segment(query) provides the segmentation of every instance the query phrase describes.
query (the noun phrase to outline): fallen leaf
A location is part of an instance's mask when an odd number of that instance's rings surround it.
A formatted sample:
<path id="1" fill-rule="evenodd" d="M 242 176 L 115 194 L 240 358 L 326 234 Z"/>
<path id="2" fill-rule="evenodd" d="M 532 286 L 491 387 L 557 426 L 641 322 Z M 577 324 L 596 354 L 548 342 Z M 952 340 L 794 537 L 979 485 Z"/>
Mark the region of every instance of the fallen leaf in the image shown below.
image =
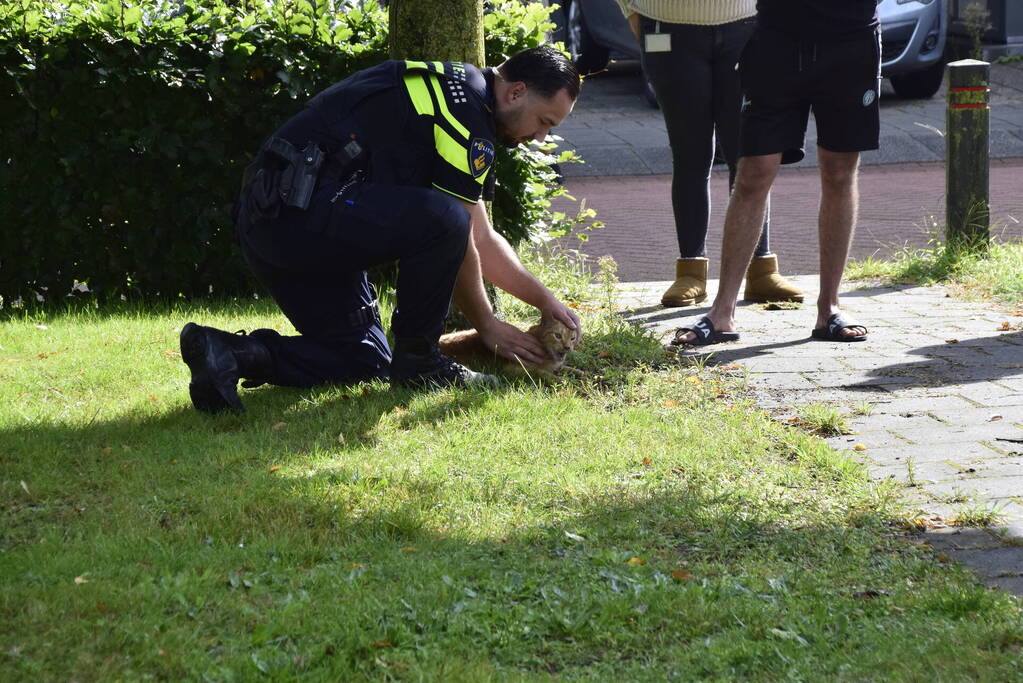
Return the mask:
<path id="1" fill-rule="evenodd" d="M 959 343 L 959 339 L 947 339 L 946 338 L 945 343 L 950 344 L 955 344 Z"/>
<path id="2" fill-rule="evenodd" d="M 628 560 L 626 564 L 630 566 L 635 566 L 642 565 L 646 564 L 646 560 L 642 558 L 638 557 L 633 557 Z"/>
<path id="3" fill-rule="evenodd" d="M 407 411 L 404 407 L 400 406 L 395 406 L 393 410 L 394 414 L 400 415 L 406 413 Z"/>
<path id="4" fill-rule="evenodd" d="M 580 306 L 579 302 L 576 302 L 572 301 L 574 302 L 569 302 L 567 305 L 571 308 L 578 309 Z"/>
<path id="5" fill-rule="evenodd" d="M 51 355 L 46 352 L 42 352 L 35 356 L 39 359 L 44 359 Z"/>
<path id="6" fill-rule="evenodd" d="M 112 448 L 108 446 L 107 447 L 103 447 L 102 451 L 104 455 L 110 455 L 112 452 Z"/>
<path id="7" fill-rule="evenodd" d="M 792 423 L 798 423 L 802 420 L 798 417 L 791 417 L 787 419 L 787 422 Z"/>
<path id="8" fill-rule="evenodd" d="M 601 351 L 596 354 L 596 357 L 600 359 L 606 359 L 610 357 L 611 356 L 610 352 L 606 351 Z"/>
<path id="9" fill-rule="evenodd" d="M 74 583 L 78 585 L 82 585 L 83 584 L 88 583 L 88 580 L 81 576 L 78 576 L 74 578 Z"/>
<path id="10" fill-rule="evenodd" d="M 158 398 L 154 395 L 150 395 L 149 394 L 148 399 L 151 403 L 156 403 L 158 402 Z"/>
<path id="11" fill-rule="evenodd" d="M 269 472 L 272 473 L 279 471 L 282 467 L 279 465 L 274 465 L 269 468 Z"/>
<path id="12" fill-rule="evenodd" d="M 1012 325 L 1007 321 L 1003 321 L 1000 325 L 998 329 L 1000 331 L 1009 331 L 1013 329 Z"/>
<path id="13" fill-rule="evenodd" d="M 409 547 L 404 547 L 400 548 L 401 552 L 412 553 L 418 553 L 419 549 L 415 547 L 407 546 Z"/>
<path id="14" fill-rule="evenodd" d="M 998 421 L 1003 419 L 1003 416 L 999 414 L 992 414 L 988 419 L 988 421 Z"/>
<path id="15" fill-rule="evenodd" d="M 163 648 L 159 648 L 158 650 L 158 654 L 161 656 L 165 656 L 167 653 L 167 651 Z"/>
<path id="16" fill-rule="evenodd" d="M 96 605 L 96 609 L 101 613 L 107 613 L 108 611 L 108 607 L 105 603 L 101 602 L 97 602 Z"/>
<path id="17" fill-rule="evenodd" d="M 382 639 L 383 640 L 378 640 L 371 643 L 371 647 L 378 648 L 394 648 L 393 644 L 390 641 Z"/>
<path id="18" fill-rule="evenodd" d="M 349 564 L 349 568 L 356 569 L 360 569 L 364 568 L 364 565 L 359 563 L 353 562 Z"/>
<path id="19" fill-rule="evenodd" d="M 859 591 L 853 594 L 852 597 L 858 599 L 869 599 L 887 595 L 887 591 L 875 589 L 866 589 L 868 590 Z"/>
<path id="20" fill-rule="evenodd" d="M 181 355 L 180 351 L 174 350 L 165 350 L 164 349 L 163 354 L 169 357 L 180 357 Z"/>
<path id="21" fill-rule="evenodd" d="M 687 570 L 683 569 L 676 569 L 671 572 L 672 579 L 678 582 L 684 582 L 692 580 L 695 578 L 693 574 Z"/>
<path id="22" fill-rule="evenodd" d="M 948 563 L 952 562 L 952 558 L 948 556 L 943 554 L 940 554 L 936 556 L 937 560 L 942 563 Z"/>
<path id="23" fill-rule="evenodd" d="M 285 427 L 287 423 L 283 421 L 278 421 L 271 427 L 272 431 L 278 431 Z"/>
<path id="24" fill-rule="evenodd" d="M 645 466 L 649 466 L 652 462 L 651 458 L 647 457 L 644 457 L 641 463 Z"/>
<path id="25" fill-rule="evenodd" d="M 26 482 L 23 480 L 19 482 L 21 483 L 20 484 L 23 489 L 27 494 L 31 495 L 31 493 L 28 487 Z"/>
<path id="26" fill-rule="evenodd" d="M 720 369 L 725 370 L 738 370 L 742 367 L 738 364 L 729 364 L 731 365 L 721 366 Z"/>
<path id="27" fill-rule="evenodd" d="M 862 444 L 857 443 L 854 447 L 854 450 L 860 452 L 868 450 L 866 446 Z"/>
<path id="28" fill-rule="evenodd" d="M 702 384 L 703 380 L 699 377 L 695 376 L 691 376 L 686 379 L 691 383 L 696 384 Z"/>
<path id="29" fill-rule="evenodd" d="M 665 407 L 677 407 L 678 403 L 675 401 L 671 399 L 667 399 L 662 402 L 662 406 Z"/>

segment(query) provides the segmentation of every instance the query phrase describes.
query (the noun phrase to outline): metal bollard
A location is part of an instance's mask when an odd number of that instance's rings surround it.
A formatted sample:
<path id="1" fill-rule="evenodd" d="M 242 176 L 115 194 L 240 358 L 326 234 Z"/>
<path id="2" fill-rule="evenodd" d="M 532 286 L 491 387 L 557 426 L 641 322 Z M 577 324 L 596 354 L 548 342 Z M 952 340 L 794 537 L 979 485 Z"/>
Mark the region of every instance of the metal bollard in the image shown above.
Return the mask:
<path id="1" fill-rule="evenodd" d="M 965 59 L 948 64 L 949 83 L 947 98 L 946 131 L 946 237 L 949 243 L 986 247 L 990 238 L 989 233 L 990 204 L 989 199 L 989 63 L 971 59 Z"/>

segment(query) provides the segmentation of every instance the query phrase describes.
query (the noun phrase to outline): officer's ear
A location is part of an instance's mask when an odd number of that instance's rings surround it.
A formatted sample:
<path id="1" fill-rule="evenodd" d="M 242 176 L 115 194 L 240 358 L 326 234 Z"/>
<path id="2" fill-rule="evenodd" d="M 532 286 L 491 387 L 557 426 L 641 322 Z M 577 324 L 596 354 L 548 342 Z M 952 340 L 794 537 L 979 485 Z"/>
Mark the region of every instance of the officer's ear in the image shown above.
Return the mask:
<path id="1" fill-rule="evenodd" d="M 508 95 L 509 101 L 514 101 L 525 96 L 528 89 L 525 83 L 521 81 L 517 81 L 515 82 L 509 83 Z"/>

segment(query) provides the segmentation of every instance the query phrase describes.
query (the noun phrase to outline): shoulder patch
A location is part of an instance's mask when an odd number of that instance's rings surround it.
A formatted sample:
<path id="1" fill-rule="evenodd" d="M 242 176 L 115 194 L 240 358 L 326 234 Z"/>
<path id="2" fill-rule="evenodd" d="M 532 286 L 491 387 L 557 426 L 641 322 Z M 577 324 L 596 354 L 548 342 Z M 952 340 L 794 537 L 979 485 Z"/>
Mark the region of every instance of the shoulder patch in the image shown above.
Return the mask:
<path id="1" fill-rule="evenodd" d="M 495 156 L 495 148 L 493 143 L 487 139 L 479 138 L 474 138 L 469 146 L 469 166 L 474 177 L 478 177 L 485 173 L 492 164 Z"/>

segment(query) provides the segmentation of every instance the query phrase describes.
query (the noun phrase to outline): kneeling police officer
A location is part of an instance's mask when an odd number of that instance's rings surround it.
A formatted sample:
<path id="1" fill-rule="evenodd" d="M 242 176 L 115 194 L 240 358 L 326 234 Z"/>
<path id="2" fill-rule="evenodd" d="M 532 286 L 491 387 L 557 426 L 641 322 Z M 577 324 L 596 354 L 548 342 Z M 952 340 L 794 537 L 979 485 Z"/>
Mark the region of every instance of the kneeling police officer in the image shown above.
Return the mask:
<path id="1" fill-rule="evenodd" d="M 418 386 L 493 384 L 495 378 L 469 370 L 442 355 L 436 346 L 452 297 L 489 347 L 506 358 L 539 364 L 546 356 L 537 339 L 496 318 L 484 290 L 483 278 L 576 330 L 579 318 L 524 268 L 506 240 L 493 230 L 480 197 L 494 161 L 495 142 L 509 147 L 542 139 L 571 112 L 580 89 L 580 78 L 572 63 L 553 47 L 545 46 L 519 52 L 494 69 L 479 69 L 468 63 L 389 61 L 357 73 L 318 94 L 266 142 L 246 172 L 236 210 L 235 225 L 246 261 L 301 336 L 283 336 L 268 328 L 237 335 L 189 322 L 180 337 L 182 358 L 191 371 L 190 397 L 199 411 L 244 410 L 235 387 L 269 384 L 302 387 L 388 377 L 392 384 Z M 366 268 L 397 261 L 397 305 L 392 318 L 393 356 L 381 324 Z"/>

